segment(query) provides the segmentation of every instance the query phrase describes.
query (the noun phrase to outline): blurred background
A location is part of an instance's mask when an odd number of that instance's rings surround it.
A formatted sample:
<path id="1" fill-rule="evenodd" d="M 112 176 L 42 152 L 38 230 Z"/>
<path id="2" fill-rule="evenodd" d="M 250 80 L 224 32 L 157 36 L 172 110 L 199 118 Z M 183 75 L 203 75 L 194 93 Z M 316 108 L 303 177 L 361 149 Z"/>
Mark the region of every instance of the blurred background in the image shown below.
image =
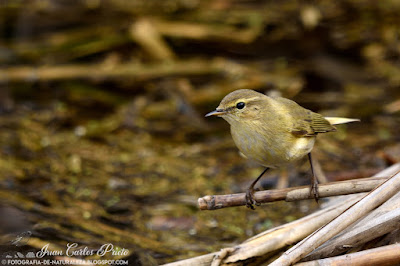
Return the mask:
<path id="1" fill-rule="evenodd" d="M 96 249 L 106 243 L 112 243 L 117 250 L 129 249 L 129 256 L 113 256 L 109 258 L 127 258 L 134 265 L 155 265 L 216 251 L 241 242 L 262 231 L 299 218 L 319 208 L 313 201 L 271 203 L 259 207 L 254 211 L 241 207 L 212 211 L 198 211 L 197 198 L 207 195 L 243 192 L 263 168 L 240 157 L 229 133 L 229 126 L 223 119 L 203 117 L 206 113 L 215 109 L 225 94 L 237 89 L 253 89 L 271 95 L 280 95 L 294 100 L 303 106 L 324 115 L 360 118 L 362 122 L 339 126 L 336 133 L 320 135 L 313 151 L 329 181 L 368 177 L 400 160 L 399 130 L 400 114 L 400 1 L 344 0 L 340 1 L 152 0 L 108 0 L 82 0 L 76 1 L 54 0 L 9 1 L 3 0 L 0 5 L 0 213 L 1 251 L 39 250 L 49 242 L 51 249 L 65 251 L 67 242 Z M 309 184 L 310 170 L 305 160 L 288 171 L 290 186 Z M 261 183 L 264 189 L 274 188 L 282 171 L 270 171 Z M 23 245 L 12 244 L 12 240 L 22 235 L 24 239 Z"/>

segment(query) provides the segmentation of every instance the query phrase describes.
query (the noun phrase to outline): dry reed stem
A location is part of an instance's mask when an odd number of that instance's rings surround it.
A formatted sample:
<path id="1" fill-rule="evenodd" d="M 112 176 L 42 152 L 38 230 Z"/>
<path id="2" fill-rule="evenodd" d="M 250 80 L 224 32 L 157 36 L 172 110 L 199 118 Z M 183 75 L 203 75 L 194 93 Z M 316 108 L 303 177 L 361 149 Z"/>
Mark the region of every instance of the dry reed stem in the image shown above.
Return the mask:
<path id="1" fill-rule="evenodd" d="M 306 262 L 295 264 L 297 266 L 326 266 L 330 265 L 341 266 L 350 265 L 355 266 L 374 265 L 378 265 L 382 266 L 387 265 L 398 265 L 400 262 L 400 243 L 370 249 L 354 253 L 328 258 Z"/>
<path id="2" fill-rule="evenodd" d="M 400 169 L 391 177 L 365 196 L 328 224 L 322 227 L 287 251 L 280 257 L 269 265 L 274 266 L 278 266 L 291 265 L 297 262 L 328 240 L 336 235 L 358 220 L 366 215 L 371 211 L 382 204 L 394 195 L 400 190 Z"/>
<path id="3" fill-rule="evenodd" d="M 319 185 L 319 197 L 321 198 L 341 195 L 345 195 L 366 192 L 368 192 L 375 188 L 387 180 L 383 178 L 365 178 L 363 179 L 359 179 L 328 183 Z M 284 200 L 287 201 L 294 201 L 314 198 L 310 194 L 310 190 L 309 186 L 303 186 L 301 187 L 297 187 L 273 190 L 260 191 L 255 193 L 255 199 L 260 203 L 265 203 Z M 246 206 L 245 193 L 237 193 L 239 194 L 217 195 L 209 195 L 198 199 L 198 205 L 201 210 L 214 210 L 228 207 L 241 206 Z"/>
<path id="4" fill-rule="evenodd" d="M 293 244 L 307 236 L 322 226 L 330 222 L 360 199 L 363 195 L 357 195 L 347 196 L 344 200 L 342 196 L 336 201 L 323 209 L 297 220 L 266 231 L 249 239 L 243 243 L 232 248 L 233 251 L 221 262 L 224 266 L 231 263 L 245 262 L 257 257 L 265 256 L 267 254 Z M 211 265 L 213 258 L 220 252 L 215 252 L 200 256 L 167 264 L 169 266 L 194 265 Z M 400 170 L 400 164 L 396 164 L 375 175 L 375 177 L 382 176 L 389 176 Z"/>

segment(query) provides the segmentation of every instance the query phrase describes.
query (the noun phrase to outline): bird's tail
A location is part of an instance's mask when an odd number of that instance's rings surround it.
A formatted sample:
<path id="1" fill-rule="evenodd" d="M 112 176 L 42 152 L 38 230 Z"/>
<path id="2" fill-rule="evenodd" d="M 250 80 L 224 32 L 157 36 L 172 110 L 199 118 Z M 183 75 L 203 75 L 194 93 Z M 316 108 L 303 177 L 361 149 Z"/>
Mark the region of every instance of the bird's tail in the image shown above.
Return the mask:
<path id="1" fill-rule="evenodd" d="M 334 117 L 325 117 L 326 121 L 327 120 L 333 125 L 348 123 L 353 122 L 358 122 L 361 120 L 359 119 L 350 118 Z"/>

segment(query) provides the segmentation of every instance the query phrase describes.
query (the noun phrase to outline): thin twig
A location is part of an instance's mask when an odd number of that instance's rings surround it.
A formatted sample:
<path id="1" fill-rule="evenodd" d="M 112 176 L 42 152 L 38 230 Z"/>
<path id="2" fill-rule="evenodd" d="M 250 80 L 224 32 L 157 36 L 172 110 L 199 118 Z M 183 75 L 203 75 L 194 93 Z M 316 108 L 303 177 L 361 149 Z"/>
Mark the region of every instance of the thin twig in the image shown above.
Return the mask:
<path id="1" fill-rule="evenodd" d="M 259 258 L 284 247 L 296 243 L 316 230 L 331 221 L 345 210 L 347 209 L 360 199 L 363 195 L 359 194 L 333 200 L 331 204 L 320 210 L 302 218 L 294 221 L 268 230 L 259 234 L 236 246 L 234 251 L 221 263 L 224 265 L 254 261 L 254 258 Z M 214 257 L 220 252 L 215 252 L 188 259 L 170 263 L 167 266 L 196 265 L 210 265 Z M 381 176 L 390 176 L 400 170 L 400 164 L 396 164 L 375 175 L 374 178 Z"/>
<path id="2" fill-rule="evenodd" d="M 385 181 L 385 178 L 365 178 L 361 179 L 351 180 L 321 184 L 319 186 L 319 197 L 321 198 L 341 195 L 345 195 L 366 192 L 370 191 Z M 310 190 L 309 186 L 303 186 L 301 187 L 297 187 L 273 190 L 260 191 L 255 193 L 255 199 L 260 203 L 264 203 L 284 200 L 287 201 L 294 201 L 314 198 L 310 194 Z M 237 193 L 239 194 L 217 195 L 209 195 L 198 199 L 198 203 L 201 210 L 214 210 L 228 207 L 241 206 L 246 206 L 245 193 Z"/>
<path id="3" fill-rule="evenodd" d="M 236 246 L 234 251 L 225 259 L 223 263 L 235 263 L 253 259 L 275 251 L 297 242 L 332 220 L 336 217 L 357 200 L 357 198 L 342 200 L 339 206 L 333 206 L 320 210 L 302 218 L 294 221 L 268 230 L 259 234 Z M 219 252 L 212 253 L 167 264 L 164 266 L 203 265 L 211 265 L 213 258 L 219 254 Z"/>

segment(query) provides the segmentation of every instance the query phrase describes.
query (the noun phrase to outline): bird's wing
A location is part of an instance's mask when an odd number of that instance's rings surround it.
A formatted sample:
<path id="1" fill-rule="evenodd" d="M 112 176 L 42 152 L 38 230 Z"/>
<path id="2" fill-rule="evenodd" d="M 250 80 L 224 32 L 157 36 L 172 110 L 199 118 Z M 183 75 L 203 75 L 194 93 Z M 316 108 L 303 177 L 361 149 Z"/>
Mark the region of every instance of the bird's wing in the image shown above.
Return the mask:
<path id="1" fill-rule="evenodd" d="M 324 133 L 329 132 L 336 131 L 336 128 L 327 120 L 321 115 L 313 112 L 309 110 L 302 107 L 293 101 L 283 98 L 276 98 L 274 99 L 282 103 L 286 106 L 288 114 L 292 116 L 292 121 L 289 127 L 290 132 L 297 137 L 304 137 L 315 136 L 319 133 Z"/>

